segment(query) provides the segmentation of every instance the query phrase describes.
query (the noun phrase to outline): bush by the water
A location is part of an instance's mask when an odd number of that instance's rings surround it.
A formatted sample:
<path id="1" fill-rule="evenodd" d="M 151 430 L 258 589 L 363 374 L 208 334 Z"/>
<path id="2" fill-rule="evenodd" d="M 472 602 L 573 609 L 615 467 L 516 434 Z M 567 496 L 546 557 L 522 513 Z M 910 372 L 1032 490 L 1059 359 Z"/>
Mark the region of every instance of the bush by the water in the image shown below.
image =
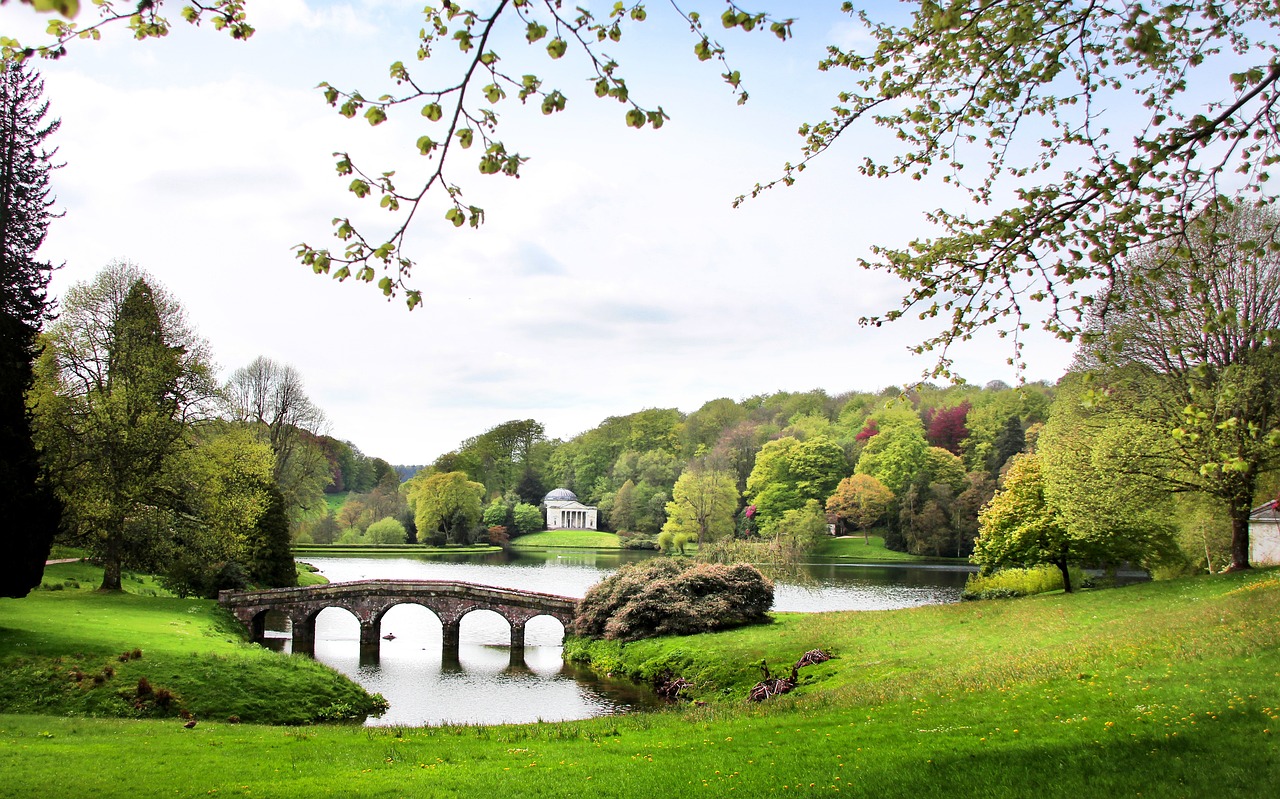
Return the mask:
<path id="1" fill-rule="evenodd" d="M 968 577 L 962 596 L 962 600 L 975 600 L 1013 598 L 1063 589 L 1062 575 L 1058 568 L 1050 565 L 1031 568 L 1011 568 L 999 570 L 988 575 L 972 574 Z M 1080 570 L 1072 568 L 1070 572 L 1073 586 L 1089 587 L 1089 582 Z"/>
<path id="2" fill-rule="evenodd" d="M 725 629 L 767 620 L 767 612 L 773 603 L 774 585 L 759 570 L 747 564 L 724 565 L 688 562 L 669 558 L 656 558 L 642 563 L 626 565 L 590 589 L 581 603 L 572 630 L 575 635 L 624 641 L 667 635 L 685 635 Z"/>

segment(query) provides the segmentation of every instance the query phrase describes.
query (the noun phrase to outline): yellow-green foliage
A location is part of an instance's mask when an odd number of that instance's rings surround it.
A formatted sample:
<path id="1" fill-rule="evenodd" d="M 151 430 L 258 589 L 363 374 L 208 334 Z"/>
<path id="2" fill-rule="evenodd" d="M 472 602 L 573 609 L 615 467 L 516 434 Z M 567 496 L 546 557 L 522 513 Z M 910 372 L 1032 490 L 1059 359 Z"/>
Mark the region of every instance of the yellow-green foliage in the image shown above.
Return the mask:
<path id="1" fill-rule="evenodd" d="M 968 577 L 962 597 L 967 600 L 1010 598 L 1063 590 L 1063 582 L 1060 570 L 1049 565 L 1029 568 L 1011 568 L 999 570 L 988 575 L 972 574 Z M 1070 569 L 1073 586 L 1082 586 L 1084 578 L 1083 573 L 1077 569 Z"/>

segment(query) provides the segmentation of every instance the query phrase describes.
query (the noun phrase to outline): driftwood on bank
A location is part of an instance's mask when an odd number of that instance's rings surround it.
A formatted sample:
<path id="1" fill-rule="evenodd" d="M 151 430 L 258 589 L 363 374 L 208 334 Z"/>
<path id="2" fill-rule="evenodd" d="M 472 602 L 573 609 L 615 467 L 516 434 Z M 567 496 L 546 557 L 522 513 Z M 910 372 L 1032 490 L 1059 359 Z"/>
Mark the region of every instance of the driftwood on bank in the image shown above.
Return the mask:
<path id="1" fill-rule="evenodd" d="M 803 667 L 827 661 L 832 657 L 821 649 L 815 649 L 807 652 L 791 667 L 790 677 L 781 677 L 773 675 L 768 668 L 766 661 L 762 660 L 760 665 L 762 672 L 762 680 L 751 689 L 749 696 L 750 701 L 762 701 L 771 697 L 791 691 L 798 684 L 798 670 Z"/>

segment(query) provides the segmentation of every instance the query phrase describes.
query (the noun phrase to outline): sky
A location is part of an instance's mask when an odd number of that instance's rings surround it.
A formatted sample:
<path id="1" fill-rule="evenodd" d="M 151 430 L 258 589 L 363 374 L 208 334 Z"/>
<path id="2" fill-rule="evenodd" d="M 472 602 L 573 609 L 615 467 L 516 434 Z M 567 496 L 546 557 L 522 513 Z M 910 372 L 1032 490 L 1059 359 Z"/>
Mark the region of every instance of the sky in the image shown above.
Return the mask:
<path id="1" fill-rule="evenodd" d="M 275 0 L 247 5 L 256 34 L 245 43 L 179 20 L 165 40 L 133 41 L 123 27 L 105 32 L 101 41 L 73 42 L 65 59 L 39 63 L 52 113 L 61 119 L 54 189 L 63 217 L 53 222 L 40 256 L 60 265 L 50 288 L 56 297 L 118 258 L 138 264 L 178 299 L 211 349 L 223 377 L 261 355 L 294 366 L 329 421 L 328 433 L 392 463 L 423 464 L 507 419 L 542 421 L 550 437 L 567 439 L 613 416 L 659 406 L 691 412 L 710 399 L 819 388 L 834 393 L 916 383 L 936 360 L 907 351 L 936 329 L 911 319 L 867 329 L 857 319 L 896 308 L 906 289 L 894 276 L 858 267 L 873 245 L 899 246 L 932 232 L 924 214 L 935 207 L 959 208 L 966 198 L 939 183 L 870 179 L 856 172 L 862 157 L 893 152 L 892 136 L 867 126 L 818 159 L 797 183 L 732 208 L 732 200 L 800 156 L 799 124 L 824 119 L 850 76 L 816 70 L 827 45 L 866 46 L 865 33 L 830 0 L 777 3 L 796 19 L 793 40 L 720 29 L 720 3 L 704 3 L 710 32 L 724 44 L 751 97 L 742 107 L 719 76 L 724 66 L 696 61 L 688 26 L 665 4 L 651 2 L 648 20 L 609 48 L 638 103 L 664 108 L 671 119 L 659 130 L 626 128 L 624 105 L 594 97 L 587 64 L 572 50 L 556 63 L 509 24 L 495 45 L 509 73 L 535 73 L 568 96 L 567 110 L 550 118 L 510 97 L 495 107 L 506 147 L 529 157 L 519 179 L 479 174 L 472 149 L 450 169 L 466 200 L 486 209 L 481 229 L 453 228 L 438 197 L 427 202 L 412 227 L 405 252 L 417 262 L 410 281 L 425 299 L 412 313 L 371 286 L 314 275 L 293 256 L 298 243 L 337 248 L 330 220 L 346 216 L 386 232 L 389 218 L 373 200 L 356 201 L 334 169 L 334 152 L 346 152 L 373 173 L 394 169 L 403 188 L 427 167 L 413 143 L 432 129 L 414 105 L 377 127 L 340 117 L 320 96 L 320 81 L 375 97 L 393 89 L 386 67 L 402 59 L 421 83 L 439 85 L 458 80 L 458 62 L 443 44 L 427 63 L 414 60 L 423 0 Z M 1011 342 L 985 333 L 951 351 L 957 373 L 970 382 L 1058 380 L 1071 361 L 1072 347 L 1034 328 L 1025 335 L 1024 374 L 1010 366 Z M 0 34 L 35 43 L 45 23 L 25 5 L 0 5 Z"/>

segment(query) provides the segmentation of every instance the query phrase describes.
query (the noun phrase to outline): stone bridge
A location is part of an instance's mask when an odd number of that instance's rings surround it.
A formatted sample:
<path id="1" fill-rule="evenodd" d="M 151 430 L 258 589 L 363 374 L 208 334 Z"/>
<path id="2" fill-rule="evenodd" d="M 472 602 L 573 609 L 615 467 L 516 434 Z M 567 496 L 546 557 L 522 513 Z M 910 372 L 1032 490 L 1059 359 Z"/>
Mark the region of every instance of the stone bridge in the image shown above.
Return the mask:
<path id="1" fill-rule="evenodd" d="M 326 608 L 339 607 L 350 611 L 359 622 L 361 649 L 378 648 L 382 617 L 393 607 L 403 604 L 420 605 L 432 611 L 442 622 L 444 647 L 446 651 L 458 648 L 461 618 L 474 610 L 491 610 L 505 618 L 511 626 L 510 644 L 513 649 L 524 649 L 525 625 L 530 619 L 544 615 L 556 618 L 567 628 L 574 618 L 578 600 L 570 597 L 480 585 L 457 581 L 369 580 L 293 588 L 283 588 L 243 592 L 221 591 L 217 601 L 229 610 L 249 629 L 254 641 L 261 643 L 265 638 L 267 612 L 280 611 L 291 620 L 294 652 L 314 653 L 316 616 Z"/>

